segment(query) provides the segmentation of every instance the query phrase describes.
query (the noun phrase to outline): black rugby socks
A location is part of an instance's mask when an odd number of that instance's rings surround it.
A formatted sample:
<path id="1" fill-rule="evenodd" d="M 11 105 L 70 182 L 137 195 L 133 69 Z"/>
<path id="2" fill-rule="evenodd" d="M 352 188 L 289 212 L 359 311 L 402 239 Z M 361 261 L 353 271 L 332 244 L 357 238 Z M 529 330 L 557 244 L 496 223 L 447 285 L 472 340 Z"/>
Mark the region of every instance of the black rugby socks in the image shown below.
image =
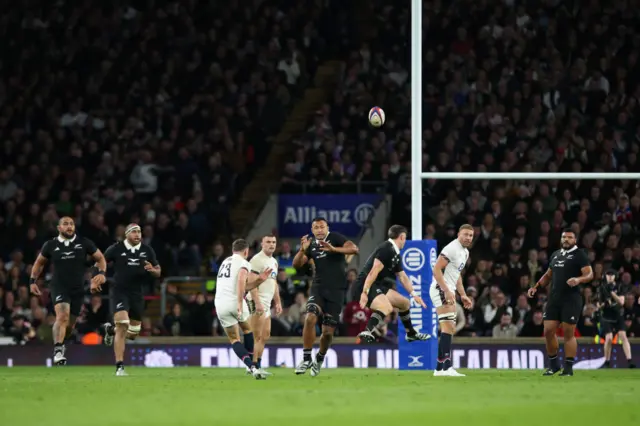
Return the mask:
<path id="1" fill-rule="evenodd" d="M 447 333 L 441 333 L 440 340 L 438 348 L 438 355 L 436 371 L 449 369 L 452 365 L 451 358 L 451 353 L 452 335 Z"/>
<path id="2" fill-rule="evenodd" d="M 567 372 L 572 372 L 573 368 L 574 362 L 575 361 L 573 357 L 567 357 L 564 362 L 564 370 Z"/>
<path id="3" fill-rule="evenodd" d="M 410 316 L 410 311 L 408 310 L 403 312 L 399 312 L 398 314 L 403 325 L 406 331 L 407 335 L 412 336 L 416 334 L 417 333 L 413 327 Z"/>
<path id="4" fill-rule="evenodd" d="M 560 368 L 559 360 L 558 357 L 557 353 L 553 355 L 549 355 L 549 368 L 555 371 L 559 370 Z"/>
<path id="5" fill-rule="evenodd" d="M 303 361 L 307 362 L 311 362 L 312 360 L 312 349 L 303 348 Z"/>
<path id="6" fill-rule="evenodd" d="M 366 330 L 370 332 L 371 332 L 377 328 L 380 323 L 383 323 L 386 316 L 383 312 L 377 310 L 372 313 L 372 314 L 367 324 Z"/>
<path id="7" fill-rule="evenodd" d="M 252 357 L 251 356 L 243 345 L 243 344 L 238 341 L 237 341 L 233 343 L 232 347 L 234 351 L 240 360 L 248 367 L 252 367 L 253 365 Z"/>

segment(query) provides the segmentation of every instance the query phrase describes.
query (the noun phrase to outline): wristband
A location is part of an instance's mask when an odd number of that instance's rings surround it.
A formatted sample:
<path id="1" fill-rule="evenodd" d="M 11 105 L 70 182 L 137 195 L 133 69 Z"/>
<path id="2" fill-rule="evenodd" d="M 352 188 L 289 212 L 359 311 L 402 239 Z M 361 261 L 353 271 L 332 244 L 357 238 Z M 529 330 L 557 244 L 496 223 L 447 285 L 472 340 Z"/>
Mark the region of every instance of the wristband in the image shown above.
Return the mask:
<path id="1" fill-rule="evenodd" d="M 411 292 L 410 295 L 411 297 L 415 297 L 419 295 L 417 293 L 415 290 Z"/>
<path id="2" fill-rule="evenodd" d="M 368 295 L 370 289 L 364 289 L 363 287 L 363 293 L 367 295 Z"/>
<path id="3" fill-rule="evenodd" d="M 30 280 L 30 284 L 36 284 L 37 278 L 31 277 Z"/>
<path id="4" fill-rule="evenodd" d="M 105 271 L 98 270 L 97 276 L 98 275 L 105 275 Z"/>

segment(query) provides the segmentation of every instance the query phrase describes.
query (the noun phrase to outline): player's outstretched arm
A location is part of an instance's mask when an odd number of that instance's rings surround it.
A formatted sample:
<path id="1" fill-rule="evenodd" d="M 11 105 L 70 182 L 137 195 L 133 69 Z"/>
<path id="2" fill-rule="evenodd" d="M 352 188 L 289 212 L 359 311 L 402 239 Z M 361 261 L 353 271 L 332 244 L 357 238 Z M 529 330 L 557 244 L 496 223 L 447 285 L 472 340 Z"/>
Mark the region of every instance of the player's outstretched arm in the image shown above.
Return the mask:
<path id="1" fill-rule="evenodd" d="M 426 308 L 426 305 L 419 294 L 415 290 L 410 280 L 404 271 L 398 271 L 396 275 L 405 289 L 416 302 L 424 308 Z"/>
<path id="2" fill-rule="evenodd" d="M 37 257 L 33 265 L 31 270 L 30 283 L 30 291 L 35 295 L 40 296 L 41 294 L 39 287 L 38 289 L 37 281 L 43 270 L 46 263 L 48 259 L 40 253 Z"/>
<path id="3" fill-rule="evenodd" d="M 245 283 L 246 281 L 245 291 L 250 291 L 257 288 L 261 284 L 270 276 L 273 271 L 274 270 L 270 268 L 266 268 L 263 272 L 258 275 L 252 274 L 252 278 L 250 280 L 248 272 L 245 276 Z M 254 295 L 252 292 L 252 298 Z M 244 296 L 244 291 L 243 294 Z"/>

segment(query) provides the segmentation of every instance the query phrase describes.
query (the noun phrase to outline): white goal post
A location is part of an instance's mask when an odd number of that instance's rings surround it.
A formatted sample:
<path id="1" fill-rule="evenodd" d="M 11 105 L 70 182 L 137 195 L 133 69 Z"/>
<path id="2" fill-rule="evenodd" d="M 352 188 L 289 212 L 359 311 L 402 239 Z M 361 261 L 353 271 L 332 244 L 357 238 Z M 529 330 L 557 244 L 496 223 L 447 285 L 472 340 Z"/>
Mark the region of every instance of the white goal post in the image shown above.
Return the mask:
<path id="1" fill-rule="evenodd" d="M 591 173 L 497 173 L 422 172 L 422 49 L 423 45 L 422 34 L 422 0 L 411 0 L 411 90 L 412 94 L 411 105 L 411 218 L 411 240 L 422 240 L 424 231 L 422 224 L 422 179 L 454 180 L 458 179 L 469 180 L 640 180 L 640 173 L 607 173 L 603 172 Z"/>

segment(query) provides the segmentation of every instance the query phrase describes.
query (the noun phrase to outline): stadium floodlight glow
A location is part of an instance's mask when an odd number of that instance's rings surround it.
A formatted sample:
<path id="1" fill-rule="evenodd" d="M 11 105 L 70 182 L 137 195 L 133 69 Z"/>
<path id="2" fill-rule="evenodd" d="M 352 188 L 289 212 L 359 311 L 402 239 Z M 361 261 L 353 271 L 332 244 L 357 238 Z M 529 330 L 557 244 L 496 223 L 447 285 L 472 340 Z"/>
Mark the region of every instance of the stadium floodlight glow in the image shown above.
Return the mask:
<path id="1" fill-rule="evenodd" d="M 469 173 L 455 172 L 423 172 L 420 179 L 431 179 L 454 180 L 460 179 L 465 180 L 640 180 L 640 173 L 608 173 L 604 172 L 582 173 L 560 173 L 550 172 L 542 173 L 538 172 L 528 173 L 509 172 L 503 173 L 489 172 L 473 172 Z"/>
<path id="2" fill-rule="evenodd" d="M 422 240 L 423 235 L 422 224 L 422 180 L 420 174 L 422 170 L 422 43 L 422 0 L 411 0 L 411 113 L 411 207 L 412 211 L 411 216 L 412 223 L 411 230 L 411 240 Z"/>

